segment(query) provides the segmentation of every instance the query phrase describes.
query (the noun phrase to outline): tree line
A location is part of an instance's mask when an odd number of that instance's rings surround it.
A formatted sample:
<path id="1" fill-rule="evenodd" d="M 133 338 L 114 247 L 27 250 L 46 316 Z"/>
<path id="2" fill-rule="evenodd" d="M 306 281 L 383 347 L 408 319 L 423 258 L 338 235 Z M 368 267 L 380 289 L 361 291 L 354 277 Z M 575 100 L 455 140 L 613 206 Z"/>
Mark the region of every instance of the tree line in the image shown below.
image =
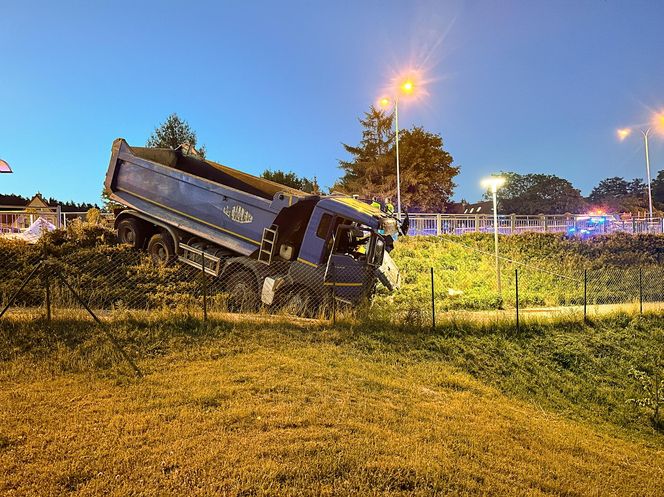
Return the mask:
<path id="1" fill-rule="evenodd" d="M 499 213 L 538 214 L 550 214 L 581 213 L 591 211 L 599 211 L 607 213 L 636 213 L 648 211 L 649 207 L 648 202 L 647 184 L 640 178 L 629 180 L 619 177 L 610 177 L 602 180 L 595 186 L 587 197 L 582 196 L 580 190 L 576 188 L 567 180 L 554 175 L 538 174 L 521 174 L 513 172 L 503 172 L 499 174 L 507 180 L 499 192 Z M 664 169 L 651 182 L 653 210 L 664 211 Z M 485 199 L 490 198 L 486 194 Z"/>
<path id="2" fill-rule="evenodd" d="M 44 202 L 51 207 L 55 207 L 59 205 L 61 208 L 61 212 L 86 212 L 90 209 L 95 208 L 99 208 L 98 204 L 93 204 L 85 202 L 79 202 L 69 201 L 63 202 L 50 196 L 49 198 L 43 198 Z M 30 202 L 31 198 L 13 194 L 0 194 L 0 206 L 22 208 L 26 206 Z"/>
<path id="3" fill-rule="evenodd" d="M 500 213 L 544 214 L 582 213 L 592 209 L 608 212 L 639 212 L 648 210 L 647 185 L 639 178 L 628 180 L 621 177 L 610 177 L 599 182 L 586 197 L 567 180 L 554 175 L 534 173 L 527 174 L 506 171 L 499 173 L 507 179 L 499 194 L 499 209 Z M 413 126 L 399 132 L 399 146 L 401 201 L 404 209 L 417 212 L 447 212 L 459 205 L 451 201 L 456 185 L 454 181 L 460 170 L 450 153 L 444 149 L 442 135 L 425 130 L 422 126 Z M 361 127 L 361 137 L 357 145 L 341 144 L 350 158 L 339 160 L 340 177 L 326 193 L 338 192 L 370 199 L 374 197 L 396 201 L 396 144 L 394 128 L 394 114 L 371 106 L 359 120 Z M 205 144 L 199 146 L 196 133 L 185 120 L 173 113 L 153 131 L 145 144 L 150 147 L 181 148 L 185 153 L 205 158 L 206 152 Z M 312 194 L 322 193 L 315 176 L 310 178 L 280 169 L 265 169 L 261 177 Z M 654 209 L 664 211 L 664 169 L 651 182 Z M 109 192 L 104 192 L 101 197 L 107 207 L 112 205 L 108 196 Z M 73 208 L 82 210 L 92 204 L 74 204 Z"/>

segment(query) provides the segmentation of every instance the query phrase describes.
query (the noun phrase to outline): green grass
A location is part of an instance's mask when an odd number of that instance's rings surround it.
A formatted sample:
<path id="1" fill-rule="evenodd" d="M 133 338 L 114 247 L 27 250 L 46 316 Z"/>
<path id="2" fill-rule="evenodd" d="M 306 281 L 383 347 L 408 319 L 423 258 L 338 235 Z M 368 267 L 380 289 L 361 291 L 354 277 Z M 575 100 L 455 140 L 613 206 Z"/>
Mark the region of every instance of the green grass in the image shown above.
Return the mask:
<path id="1" fill-rule="evenodd" d="M 664 435 L 654 429 L 643 412 L 624 402 L 637 391 L 626 372 L 662 346 L 663 317 L 649 316 L 634 319 L 621 315 L 600 319 L 587 328 L 577 323 L 530 323 L 517 335 L 511 323 L 446 322 L 436 333 L 380 322 L 343 321 L 335 328 L 313 321 L 224 316 L 207 323 L 184 315 L 135 313 L 108 325 L 145 374 L 137 379 L 99 331 L 80 315 L 48 323 L 14 316 L 0 322 L 0 493 L 56 495 L 74 491 L 81 495 L 211 495 L 470 495 L 660 495 L 664 458 Z"/>
<path id="2" fill-rule="evenodd" d="M 645 302 L 664 301 L 664 270 L 660 267 L 664 257 L 664 235 L 629 235 L 615 234 L 582 240 L 551 233 L 529 233 L 500 237 L 502 296 L 497 293 L 493 237 L 488 234 L 477 234 L 400 238 L 391 255 L 401 270 L 403 286 L 396 295 L 380 294 L 376 300 L 377 305 L 411 314 L 428 306 L 431 298 L 431 267 L 434 271 L 434 288 L 436 307 L 441 311 L 460 309 L 492 309 L 502 306 L 511 307 L 515 305 L 515 270 L 519 271 L 519 301 L 521 306 L 566 306 L 583 304 L 584 269 L 588 271 L 587 294 L 588 304 L 608 304 L 633 302 L 639 300 L 639 267 L 642 272 L 642 293 Z"/>

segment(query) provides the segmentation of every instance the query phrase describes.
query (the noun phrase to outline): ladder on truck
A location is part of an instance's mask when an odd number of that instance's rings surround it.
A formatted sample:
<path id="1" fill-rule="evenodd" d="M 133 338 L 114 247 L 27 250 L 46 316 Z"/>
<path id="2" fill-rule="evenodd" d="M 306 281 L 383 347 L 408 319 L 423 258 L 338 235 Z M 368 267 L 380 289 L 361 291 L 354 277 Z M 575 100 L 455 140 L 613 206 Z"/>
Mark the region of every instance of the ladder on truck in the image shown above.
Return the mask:
<path id="1" fill-rule="evenodd" d="M 258 261 L 270 265 L 275 252 L 278 230 L 278 226 L 273 224 L 270 228 L 264 228 L 261 243 L 260 250 L 258 254 Z"/>

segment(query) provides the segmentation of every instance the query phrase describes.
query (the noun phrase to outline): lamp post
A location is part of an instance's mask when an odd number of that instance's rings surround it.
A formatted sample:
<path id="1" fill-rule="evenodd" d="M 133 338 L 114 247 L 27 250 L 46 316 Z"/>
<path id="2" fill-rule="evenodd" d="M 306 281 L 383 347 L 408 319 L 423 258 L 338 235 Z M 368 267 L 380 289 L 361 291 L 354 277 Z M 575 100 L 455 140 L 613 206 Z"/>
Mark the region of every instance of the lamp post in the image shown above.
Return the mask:
<path id="1" fill-rule="evenodd" d="M 397 202 L 397 209 L 398 219 L 401 220 L 401 206 L 400 183 L 400 173 L 399 150 L 399 136 L 398 113 L 399 91 L 394 98 L 395 126 L 395 141 L 396 163 Z M 409 79 L 400 84 L 400 90 L 405 94 L 411 94 L 414 89 L 414 83 Z M 382 98 L 380 101 L 381 106 L 386 107 L 390 105 L 390 98 Z"/>
<path id="2" fill-rule="evenodd" d="M 498 238 L 498 226 L 497 203 L 497 189 L 505 183 L 505 178 L 497 176 L 493 176 L 482 180 L 482 186 L 491 190 L 492 194 L 493 204 L 494 232 L 495 260 L 497 287 L 499 297 L 502 293 L 501 288 L 500 265 Z"/>
<path id="3" fill-rule="evenodd" d="M 646 167 L 646 174 L 648 194 L 649 210 L 649 217 L 651 221 L 653 216 L 651 182 L 650 168 L 649 149 L 649 138 L 652 128 L 651 126 L 645 129 L 640 129 L 640 131 L 643 136 Z M 661 131 L 664 130 L 664 113 L 659 113 L 652 117 L 652 125 Z M 617 130 L 617 134 L 620 141 L 624 141 L 632 132 L 632 128 L 623 128 Z"/>
<path id="4" fill-rule="evenodd" d="M 1 159 L 0 160 L 0 173 L 11 173 L 13 172 L 7 162 Z"/>
<path id="5" fill-rule="evenodd" d="M 649 128 L 645 130 L 640 130 L 644 138 L 645 157 L 646 161 L 647 185 L 648 189 L 649 211 L 649 217 L 652 222 L 653 215 L 652 204 L 651 181 L 650 171 L 649 148 L 649 144 L 648 139 L 651 129 Z"/>

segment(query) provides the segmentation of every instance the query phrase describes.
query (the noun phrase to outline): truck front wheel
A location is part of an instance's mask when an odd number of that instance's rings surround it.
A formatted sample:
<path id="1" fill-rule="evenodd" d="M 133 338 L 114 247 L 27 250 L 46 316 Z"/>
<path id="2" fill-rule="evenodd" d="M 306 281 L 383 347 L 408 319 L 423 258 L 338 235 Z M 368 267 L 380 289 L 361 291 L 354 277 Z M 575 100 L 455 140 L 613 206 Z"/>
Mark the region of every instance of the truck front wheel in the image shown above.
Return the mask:
<path id="1" fill-rule="evenodd" d="M 154 263 L 162 266 L 167 264 L 174 259 L 175 255 L 174 243 L 169 234 L 165 233 L 157 233 L 151 237 L 148 243 L 147 251 Z"/>
<path id="2" fill-rule="evenodd" d="M 130 217 L 123 219 L 119 222 L 117 230 L 119 242 L 124 244 L 128 244 L 137 249 L 143 248 L 146 236 L 146 231 L 142 222 L 135 218 Z"/>
<path id="3" fill-rule="evenodd" d="M 285 313 L 308 318 L 312 318 L 317 315 L 319 308 L 319 303 L 314 294 L 306 287 L 299 286 L 289 289 L 282 298 L 280 309 Z"/>

